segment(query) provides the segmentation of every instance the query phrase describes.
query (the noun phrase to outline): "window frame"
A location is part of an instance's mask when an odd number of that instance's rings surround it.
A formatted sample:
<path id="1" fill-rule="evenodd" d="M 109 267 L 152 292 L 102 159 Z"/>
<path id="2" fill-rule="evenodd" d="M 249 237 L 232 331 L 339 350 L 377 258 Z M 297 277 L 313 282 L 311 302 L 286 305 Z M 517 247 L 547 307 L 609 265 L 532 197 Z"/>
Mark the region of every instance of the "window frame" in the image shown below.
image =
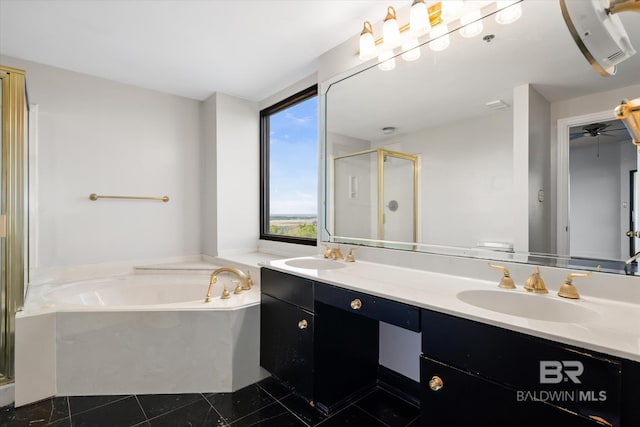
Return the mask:
<path id="1" fill-rule="evenodd" d="M 260 239 L 281 242 L 317 246 L 318 236 L 314 239 L 310 238 L 281 235 L 269 233 L 269 209 L 270 200 L 269 196 L 270 182 L 270 173 L 269 169 L 270 159 L 269 144 L 270 146 L 270 131 L 269 120 L 270 116 L 299 103 L 318 96 L 318 84 L 314 85 L 294 94 L 279 102 L 260 111 Z M 318 128 L 318 142 L 320 131 Z M 317 220 L 319 225 L 319 211 Z"/>

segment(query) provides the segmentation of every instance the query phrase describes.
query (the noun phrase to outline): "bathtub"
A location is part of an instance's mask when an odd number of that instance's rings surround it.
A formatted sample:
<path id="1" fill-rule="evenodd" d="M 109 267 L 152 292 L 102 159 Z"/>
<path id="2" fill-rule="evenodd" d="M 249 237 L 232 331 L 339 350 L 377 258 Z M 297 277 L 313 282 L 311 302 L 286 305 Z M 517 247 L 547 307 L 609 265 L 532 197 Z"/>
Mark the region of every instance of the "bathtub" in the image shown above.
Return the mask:
<path id="1" fill-rule="evenodd" d="M 260 293 L 258 285 L 237 295 L 231 282 L 235 277 L 222 274 L 214 286 L 212 302 L 205 303 L 204 299 L 209 283 L 209 274 L 133 274 L 107 278 L 30 286 L 24 310 L 16 316 L 16 405 L 20 406 L 52 395 L 63 396 L 129 394 L 231 392 L 264 378 L 267 373 L 259 367 L 259 311 Z M 225 282 L 232 293 L 230 299 L 221 299 L 222 286 Z"/>

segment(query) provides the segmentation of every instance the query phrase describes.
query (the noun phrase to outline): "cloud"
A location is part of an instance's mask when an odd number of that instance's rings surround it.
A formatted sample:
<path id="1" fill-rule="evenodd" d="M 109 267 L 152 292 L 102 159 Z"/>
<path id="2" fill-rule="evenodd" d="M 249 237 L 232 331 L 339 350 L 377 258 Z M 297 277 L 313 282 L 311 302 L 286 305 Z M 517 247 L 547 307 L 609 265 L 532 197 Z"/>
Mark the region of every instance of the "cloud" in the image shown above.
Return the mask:
<path id="1" fill-rule="evenodd" d="M 317 204 L 316 200 L 270 200 L 270 208 L 271 214 L 317 214 Z"/>
<path id="2" fill-rule="evenodd" d="M 284 117 L 287 120 L 296 124 L 304 126 L 305 126 L 313 121 L 311 120 L 316 120 L 316 117 L 310 115 L 302 117 L 299 117 L 290 112 L 285 112 Z"/>

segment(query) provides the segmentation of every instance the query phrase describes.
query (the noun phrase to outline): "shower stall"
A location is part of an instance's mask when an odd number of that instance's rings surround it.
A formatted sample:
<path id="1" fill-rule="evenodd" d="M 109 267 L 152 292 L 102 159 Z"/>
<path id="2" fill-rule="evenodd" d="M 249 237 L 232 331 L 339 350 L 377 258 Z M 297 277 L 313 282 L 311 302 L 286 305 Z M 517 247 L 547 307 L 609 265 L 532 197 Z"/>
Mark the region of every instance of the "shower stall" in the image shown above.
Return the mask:
<path id="1" fill-rule="evenodd" d="M 331 176 L 332 199 L 331 220 L 331 233 L 334 237 L 346 236 L 350 238 L 386 241 L 385 246 L 393 242 L 418 242 L 418 156 L 379 148 L 341 155 L 333 157 Z"/>
<path id="2" fill-rule="evenodd" d="M 0 196 L 0 374 L 0 386 L 13 381 L 15 362 L 14 358 L 15 314 L 22 307 L 24 296 L 26 237 L 27 233 L 26 212 L 27 134 L 27 109 L 25 77 L 24 71 L 8 67 L 0 66 L 0 133 L 1 139 L 0 162 L 1 173 Z"/>

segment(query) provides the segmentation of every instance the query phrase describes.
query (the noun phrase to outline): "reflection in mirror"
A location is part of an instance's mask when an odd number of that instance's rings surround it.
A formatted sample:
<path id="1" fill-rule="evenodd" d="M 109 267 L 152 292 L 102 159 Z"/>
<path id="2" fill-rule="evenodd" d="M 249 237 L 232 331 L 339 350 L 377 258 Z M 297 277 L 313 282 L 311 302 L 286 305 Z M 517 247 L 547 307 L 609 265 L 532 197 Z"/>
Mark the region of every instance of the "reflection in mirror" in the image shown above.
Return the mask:
<path id="1" fill-rule="evenodd" d="M 416 156 L 418 164 L 415 237 L 395 238 L 375 227 L 380 209 L 378 199 L 360 199 L 358 207 L 347 197 L 356 185 L 360 194 L 374 194 L 377 190 L 370 185 L 374 175 L 353 181 L 355 167 L 343 162 L 340 178 L 327 183 L 327 227 L 334 241 L 497 259 L 508 259 L 625 273 L 624 262 L 631 250 L 640 250 L 640 239 L 619 235 L 640 227 L 630 227 L 631 209 L 638 197 L 632 199 L 628 165 L 618 167 L 617 190 L 585 184 L 601 175 L 577 157 L 580 150 L 569 143 L 571 134 L 584 131 L 584 126 L 596 123 L 609 124 L 607 130 L 625 127 L 615 119 L 614 108 L 623 100 L 640 96 L 640 54 L 618 65 L 616 75 L 604 79 L 586 62 L 567 29 L 558 2 L 523 0 L 521 19 L 510 25 L 500 25 L 491 12 L 482 19 L 483 30 L 477 37 L 463 37 L 457 29 L 449 33 L 450 47 L 436 52 L 422 44 L 420 60 L 408 62 L 397 57 L 395 70 L 385 72 L 375 65 L 330 85 L 326 92 L 325 149 L 327 171 L 340 166 L 339 157 L 368 150 L 368 168 L 375 168 L 377 150 L 387 150 Z M 618 220 L 606 228 L 594 209 L 581 206 L 576 197 L 582 189 L 590 189 L 590 203 L 602 206 L 610 203 L 610 219 L 616 210 Z M 640 44 L 640 13 L 619 14 L 631 43 Z M 616 145 L 619 159 L 632 164 L 636 154 L 627 133 L 627 140 Z M 600 160 L 612 155 L 600 136 Z M 383 204 L 387 220 L 392 215 L 386 199 Z M 398 213 L 405 204 L 392 196 L 398 203 Z M 350 223 L 342 218 L 351 213 Z M 597 233 L 607 233 L 607 240 Z"/>
<path id="2" fill-rule="evenodd" d="M 346 235 L 357 238 L 406 242 L 416 242 L 418 234 L 417 194 L 418 164 L 418 156 L 382 149 L 375 149 L 340 155 L 333 158 L 333 214 L 333 235 Z"/>
<path id="3" fill-rule="evenodd" d="M 635 213 L 637 210 L 633 208 L 635 188 L 635 173 L 637 169 L 637 149 L 632 143 L 628 131 L 620 121 L 613 120 L 586 124 L 570 128 L 569 181 L 570 207 L 570 256 L 577 257 L 624 260 L 632 256 L 637 246 Z"/>

